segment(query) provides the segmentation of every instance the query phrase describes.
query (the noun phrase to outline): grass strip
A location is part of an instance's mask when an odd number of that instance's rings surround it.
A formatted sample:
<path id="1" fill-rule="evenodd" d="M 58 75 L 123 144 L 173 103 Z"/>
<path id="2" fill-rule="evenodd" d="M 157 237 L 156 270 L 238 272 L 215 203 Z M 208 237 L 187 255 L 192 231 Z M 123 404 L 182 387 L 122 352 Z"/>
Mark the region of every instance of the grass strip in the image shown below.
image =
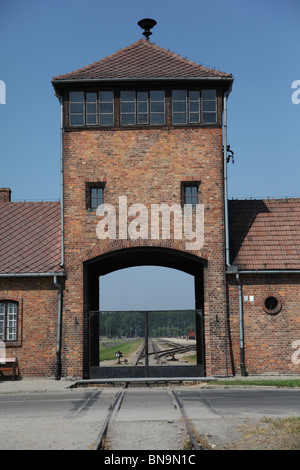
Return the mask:
<path id="1" fill-rule="evenodd" d="M 105 360 L 111 360 L 116 359 L 116 352 L 121 351 L 123 355 L 122 359 L 126 358 L 126 355 L 131 353 L 138 349 L 141 345 L 143 341 L 144 340 L 131 341 L 129 342 L 125 340 L 123 342 L 119 341 L 117 342 L 119 343 L 113 346 L 107 347 L 100 343 L 100 362 L 104 361 Z"/>
<path id="2" fill-rule="evenodd" d="M 217 380 L 219 379 L 208 382 L 211 384 L 222 385 L 243 385 L 250 386 L 248 385 L 259 386 L 272 386 L 290 388 L 300 388 L 300 379 L 262 379 L 257 380 L 253 379 L 246 379 L 242 380 L 238 379 L 226 380 L 227 379 Z"/>

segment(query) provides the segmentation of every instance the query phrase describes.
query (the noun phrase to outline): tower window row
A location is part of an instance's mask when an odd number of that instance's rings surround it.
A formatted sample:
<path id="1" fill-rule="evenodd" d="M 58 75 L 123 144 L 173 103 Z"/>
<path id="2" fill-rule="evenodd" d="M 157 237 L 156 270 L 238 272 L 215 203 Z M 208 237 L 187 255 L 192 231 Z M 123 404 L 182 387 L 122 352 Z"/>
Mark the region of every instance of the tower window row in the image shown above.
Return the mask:
<path id="1" fill-rule="evenodd" d="M 86 209 L 89 210 L 96 211 L 99 206 L 105 203 L 104 193 L 105 189 L 105 183 L 97 182 L 93 183 L 86 183 Z M 199 192 L 200 182 L 181 182 L 181 195 L 180 193 L 182 207 L 184 205 L 189 205 L 196 206 L 198 203 L 198 198 Z"/>
<path id="2" fill-rule="evenodd" d="M 217 93 L 215 89 L 192 90 L 182 89 L 175 89 L 168 93 L 164 90 L 122 90 L 117 93 L 113 91 L 98 91 L 94 92 L 74 91 L 69 92 L 69 126 L 75 127 L 86 126 L 114 126 L 118 125 L 122 127 L 147 125 L 154 126 L 167 125 L 167 121 L 176 126 L 184 125 L 217 124 Z"/>

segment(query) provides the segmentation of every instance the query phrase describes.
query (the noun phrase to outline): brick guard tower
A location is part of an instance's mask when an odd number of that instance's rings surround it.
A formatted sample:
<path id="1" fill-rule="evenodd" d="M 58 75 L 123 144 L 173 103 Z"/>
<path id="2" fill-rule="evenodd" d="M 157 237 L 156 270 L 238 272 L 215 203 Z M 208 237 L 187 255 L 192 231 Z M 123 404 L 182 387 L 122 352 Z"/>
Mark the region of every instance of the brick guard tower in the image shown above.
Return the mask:
<path id="1" fill-rule="evenodd" d="M 10 188 L 0 188 L 0 342 L 7 358 L 17 358 L 21 377 L 79 377 L 84 379 L 146 377 L 192 377 L 258 374 L 300 374 L 300 198 L 233 200 L 227 199 L 227 100 L 234 80 L 230 74 L 207 68 L 183 58 L 151 42 L 154 20 L 146 19 L 139 22 L 145 37 L 99 61 L 67 74 L 54 77 L 52 83 L 61 106 L 61 201 L 12 201 Z M 123 364 L 113 367 L 105 366 L 100 356 L 100 336 L 112 336 L 112 330 L 103 334 L 105 322 L 99 294 L 103 276 L 123 268 L 150 265 L 177 269 L 194 277 L 194 311 L 180 312 L 186 325 L 189 314 L 193 320 L 192 336 L 196 335 L 196 353 L 193 365 L 136 367 Z M 136 325 L 141 318 L 123 310 L 117 314 L 119 323 L 135 325 L 129 336 L 136 336 Z M 160 327 L 167 329 L 169 312 L 156 313 Z"/>
<path id="2" fill-rule="evenodd" d="M 227 324 L 226 269 L 226 178 L 224 186 L 224 158 L 223 119 L 224 105 L 233 83 L 232 75 L 198 65 L 150 42 L 150 27 L 143 24 L 147 36 L 111 55 L 73 72 L 54 77 L 52 83 L 62 107 L 62 172 L 63 194 L 62 206 L 63 236 L 63 263 L 67 275 L 63 301 L 62 356 L 63 374 L 88 378 L 97 373 L 98 325 L 89 324 L 89 311 L 99 310 L 99 277 L 115 270 L 130 266 L 153 265 L 176 268 L 193 275 L 195 279 L 195 307 L 202 312 L 197 321 L 197 374 L 210 376 L 230 372 L 230 354 Z M 99 219 L 96 212 L 98 204 L 105 203 L 118 207 L 119 196 L 126 196 L 128 205 L 139 203 L 150 209 L 152 204 L 204 205 L 204 243 L 199 250 L 186 250 L 186 239 L 177 239 L 172 231 L 169 240 L 160 236 L 156 239 L 147 238 L 129 239 L 120 238 L 100 240 L 95 233 Z"/>

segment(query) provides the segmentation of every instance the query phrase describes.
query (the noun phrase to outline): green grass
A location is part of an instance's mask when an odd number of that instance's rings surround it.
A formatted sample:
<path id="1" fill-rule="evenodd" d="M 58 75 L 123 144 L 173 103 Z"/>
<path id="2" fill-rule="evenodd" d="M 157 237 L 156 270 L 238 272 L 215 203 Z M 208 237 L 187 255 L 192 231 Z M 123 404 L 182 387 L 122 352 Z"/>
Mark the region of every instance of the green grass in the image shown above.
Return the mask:
<path id="1" fill-rule="evenodd" d="M 122 360 L 127 357 L 125 356 L 138 349 L 142 344 L 143 340 L 130 341 L 124 340 L 112 340 L 108 342 L 108 346 L 105 346 L 105 344 L 100 343 L 100 361 L 117 359 L 115 354 L 120 350 L 123 354 Z"/>
<path id="2" fill-rule="evenodd" d="M 268 450 L 300 450 L 300 417 L 282 418 L 274 418 L 265 417 L 258 425 L 245 427 L 244 430 L 242 440 L 233 448 L 236 449 L 259 450 L 259 449 Z"/>
<path id="3" fill-rule="evenodd" d="M 196 364 L 197 358 L 196 354 L 192 354 L 194 355 L 184 356 L 185 360 L 189 361 L 188 362 L 188 363 L 195 364 Z"/>
<path id="4" fill-rule="evenodd" d="M 267 386 L 271 386 L 291 388 L 300 388 L 300 379 L 266 379 L 254 380 L 256 379 L 250 380 L 244 380 L 234 379 L 232 380 L 218 380 L 210 381 L 210 384 L 225 385 L 244 385 Z"/>

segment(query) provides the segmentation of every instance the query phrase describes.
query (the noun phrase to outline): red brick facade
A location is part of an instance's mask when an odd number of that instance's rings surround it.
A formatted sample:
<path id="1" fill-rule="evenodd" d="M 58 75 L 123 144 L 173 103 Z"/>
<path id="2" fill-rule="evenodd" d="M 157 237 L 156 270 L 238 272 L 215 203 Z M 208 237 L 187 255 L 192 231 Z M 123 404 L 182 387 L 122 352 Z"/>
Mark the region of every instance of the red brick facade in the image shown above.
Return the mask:
<path id="1" fill-rule="evenodd" d="M 52 277 L 43 278 L 37 277 L 32 277 L 25 278 L 13 278 L 1 279 L 0 301 L 10 301 L 17 302 L 18 306 L 18 314 L 17 337 L 16 341 L 6 343 L 6 357 L 18 357 L 20 372 L 22 377 L 31 376 L 44 376 L 55 377 L 56 352 L 58 299 L 57 289 L 54 285 Z"/>
<path id="2" fill-rule="evenodd" d="M 96 257 L 108 251 L 133 246 L 164 246 L 177 249 L 185 250 L 185 240 L 174 240 L 171 232 L 171 241 L 151 240 L 102 241 L 97 239 L 96 228 L 99 219 L 95 213 L 86 209 L 86 182 L 105 182 L 105 202 L 117 206 L 119 196 L 127 196 L 129 205 L 140 202 L 150 209 L 150 204 L 163 203 L 170 205 L 181 202 L 181 182 L 197 179 L 200 183 L 199 203 L 204 204 L 204 213 L 205 235 L 203 248 L 195 254 L 207 261 L 205 297 L 205 308 L 207 336 L 207 366 L 212 373 L 225 373 L 224 339 L 226 335 L 226 302 L 224 246 L 224 207 L 222 161 L 222 132 L 220 128 L 210 129 L 163 129 L 104 131 L 74 131 L 65 133 L 65 266 L 68 274 L 64 304 L 66 311 L 64 323 L 69 335 L 64 335 L 67 350 L 75 351 L 77 364 L 74 369 L 71 358 L 67 356 L 63 363 L 67 369 L 67 374 L 81 374 L 80 364 L 83 353 L 79 330 L 84 326 L 83 311 L 83 262 Z M 210 325 L 211 317 L 207 311 L 214 311 L 214 316 L 219 315 L 220 327 L 216 333 Z M 74 330 L 74 317 L 79 319 L 79 326 Z"/>
<path id="3" fill-rule="evenodd" d="M 245 356 L 245 366 L 247 374 L 299 374 L 300 356 L 297 352 L 300 345 L 300 274 L 282 274 L 248 274 L 240 275 L 242 286 L 244 330 Z M 229 315 L 233 360 L 236 373 L 240 374 L 239 323 L 238 291 L 235 279 L 229 275 L 228 283 Z M 275 296 L 279 301 L 278 309 L 274 313 L 266 311 L 265 300 L 269 296 Z"/>
<path id="4" fill-rule="evenodd" d="M 100 332 L 89 324 L 89 310 L 99 310 L 99 276 L 130 265 L 146 265 L 153 254 L 153 264 L 180 269 L 195 276 L 195 308 L 203 312 L 204 320 L 197 340 L 204 343 L 204 372 L 207 376 L 239 374 L 300 374 L 300 200 L 232 202 L 229 217 L 231 267 L 226 265 L 224 161 L 222 122 L 224 92 L 230 90 L 232 76 L 190 62 L 142 40 L 92 65 L 53 80 L 54 88 L 63 101 L 63 204 L 21 205 L 10 201 L 10 190 L 3 188 L 0 195 L 0 246 L 2 265 L 0 269 L 0 301 L 13 301 L 18 303 L 17 340 L 6 344 L 7 355 L 18 357 L 22 376 L 58 376 L 57 359 L 61 359 L 62 376 L 88 378 L 92 359 L 91 334 L 98 337 Z M 115 127 L 70 127 L 68 119 L 68 90 L 94 91 L 107 80 L 116 89 L 115 110 L 118 105 L 120 85 L 125 77 L 127 86 L 133 76 L 137 87 L 144 79 L 148 88 L 153 79 L 156 87 L 161 79 L 164 87 L 172 77 L 173 84 L 185 87 L 188 81 L 199 88 L 211 85 L 218 90 L 217 122 L 213 125 L 171 126 L 171 92 L 169 87 L 166 108 L 168 115 L 165 126 L 120 127 L 120 115 L 115 112 Z M 144 238 L 118 237 L 121 225 L 117 224 L 116 239 L 99 239 L 96 230 L 100 217 L 88 207 L 88 188 L 91 183 L 104 186 L 104 202 L 118 208 L 121 197 L 127 197 L 128 208 L 133 204 L 143 204 L 150 215 L 152 204 L 182 205 L 182 186 L 190 182 L 198 183 L 198 203 L 204 207 L 204 244 L 199 249 L 187 250 L 187 238 L 176 238 L 171 226 L 170 238 L 151 238 L 150 233 Z M 265 300 L 269 295 L 277 299 L 278 307 L 271 312 L 266 309 Z M 54 282 L 56 274 L 62 287 L 62 299 Z M 60 228 L 60 212 L 62 206 L 64 226 Z M 238 286 L 236 272 L 242 269 L 239 275 L 241 291 Z M 245 362 L 241 360 L 241 338 Z M 60 319 L 60 299 L 63 313 Z M 65 250 L 61 259 L 61 246 Z"/>

